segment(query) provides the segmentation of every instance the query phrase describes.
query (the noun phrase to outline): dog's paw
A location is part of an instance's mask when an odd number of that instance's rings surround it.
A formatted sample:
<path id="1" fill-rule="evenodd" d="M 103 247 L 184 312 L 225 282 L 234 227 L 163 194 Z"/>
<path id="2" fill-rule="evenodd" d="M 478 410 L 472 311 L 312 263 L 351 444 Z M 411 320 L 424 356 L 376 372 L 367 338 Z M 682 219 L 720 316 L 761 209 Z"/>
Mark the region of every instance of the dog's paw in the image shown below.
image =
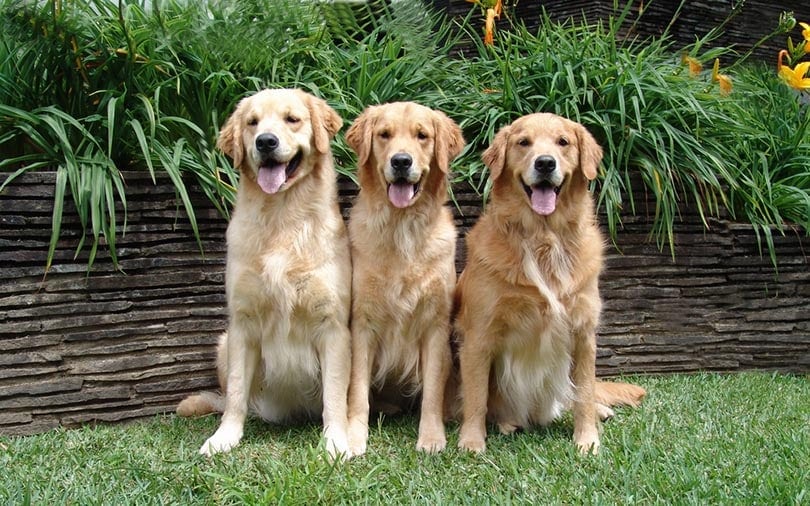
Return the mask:
<path id="1" fill-rule="evenodd" d="M 349 453 L 351 457 L 361 456 L 364 455 L 367 449 L 368 429 L 367 424 L 357 421 L 349 421 L 348 439 Z"/>
<path id="2" fill-rule="evenodd" d="M 346 460 L 352 456 L 347 435 L 344 431 L 332 429 L 327 429 L 324 434 L 325 442 L 325 446 L 330 462 Z"/>
<path id="3" fill-rule="evenodd" d="M 599 416 L 600 420 L 604 421 L 609 419 L 615 416 L 615 412 L 609 406 L 596 402 L 595 406 L 598 417 Z"/>
<path id="4" fill-rule="evenodd" d="M 598 454 L 600 446 L 600 440 L 598 434 L 595 430 L 592 434 L 581 434 L 575 437 L 575 443 L 579 450 L 580 454 L 585 455 L 594 455 Z"/>
<path id="5" fill-rule="evenodd" d="M 242 437 L 242 431 L 237 429 L 221 426 L 214 435 L 209 438 L 202 446 L 199 451 L 200 454 L 209 457 L 213 456 L 214 454 L 228 452 L 239 443 Z"/>
<path id="6" fill-rule="evenodd" d="M 416 446 L 416 449 L 430 454 L 441 452 L 446 446 L 446 438 L 443 433 L 439 436 L 419 436 Z"/>
<path id="7" fill-rule="evenodd" d="M 482 438 L 461 438 L 459 441 L 458 446 L 460 449 L 472 452 L 478 454 L 483 453 L 486 448 L 485 440 Z"/>
<path id="8" fill-rule="evenodd" d="M 520 426 L 507 422 L 499 422 L 497 425 L 500 433 L 504 435 L 511 435 L 520 429 Z"/>

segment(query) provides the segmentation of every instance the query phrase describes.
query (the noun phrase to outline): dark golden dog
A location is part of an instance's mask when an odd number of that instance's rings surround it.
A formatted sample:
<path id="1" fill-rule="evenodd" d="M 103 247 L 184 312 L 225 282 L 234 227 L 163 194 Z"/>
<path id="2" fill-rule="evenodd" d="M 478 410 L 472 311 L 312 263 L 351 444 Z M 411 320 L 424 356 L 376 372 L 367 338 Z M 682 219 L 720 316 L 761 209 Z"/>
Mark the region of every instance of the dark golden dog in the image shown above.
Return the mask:
<path id="1" fill-rule="evenodd" d="M 574 443 L 584 452 L 599 450 L 598 416 L 611 416 L 610 404 L 638 404 L 646 393 L 642 388 L 627 384 L 597 382 L 595 376 L 596 333 L 601 307 L 597 281 L 603 265 L 603 243 L 596 221 L 593 201 L 588 191 L 588 180 L 595 179 L 602 154 L 601 148 L 583 126 L 552 114 L 533 114 L 521 118 L 500 130 L 482 157 L 491 171 L 492 195 L 485 212 L 467 236 L 467 264 L 459 280 L 456 295 L 459 308 L 456 325 L 460 341 L 460 363 L 463 416 L 459 447 L 476 452 L 485 450 L 486 418 L 496 422 L 502 433 L 510 433 L 519 428 L 548 423 L 570 406 L 574 416 Z"/>

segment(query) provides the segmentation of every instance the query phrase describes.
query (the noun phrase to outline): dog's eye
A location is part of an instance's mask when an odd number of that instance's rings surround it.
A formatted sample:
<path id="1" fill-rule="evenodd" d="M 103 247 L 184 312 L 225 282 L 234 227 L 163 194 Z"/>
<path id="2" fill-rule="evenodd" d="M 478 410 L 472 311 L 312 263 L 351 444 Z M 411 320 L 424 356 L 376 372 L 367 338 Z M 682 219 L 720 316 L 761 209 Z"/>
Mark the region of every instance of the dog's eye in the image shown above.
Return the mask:
<path id="1" fill-rule="evenodd" d="M 529 139 L 524 137 L 525 138 L 520 138 L 517 142 L 518 145 L 525 147 L 530 145 L 530 143 Z"/>
<path id="2" fill-rule="evenodd" d="M 378 133 L 379 137 L 383 139 L 389 139 L 390 137 L 390 132 L 387 130 L 383 130 Z"/>
<path id="3" fill-rule="evenodd" d="M 417 138 L 420 140 L 424 140 L 428 139 L 428 135 L 421 131 L 417 133 Z"/>
<path id="4" fill-rule="evenodd" d="M 300 122 L 300 120 L 298 117 L 291 115 L 287 115 L 285 119 L 286 122 L 291 124 L 295 124 Z"/>
<path id="5" fill-rule="evenodd" d="M 560 137 L 558 140 L 558 145 L 563 146 L 563 147 L 569 145 L 569 140 L 565 137 Z"/>
<path id="6" fill-rule="evenodd" d="M 250 126 L 256 126 L 258 123 L 258 118 L 254 117 L 250 117 L 247 121 L 247 125 Z"/>

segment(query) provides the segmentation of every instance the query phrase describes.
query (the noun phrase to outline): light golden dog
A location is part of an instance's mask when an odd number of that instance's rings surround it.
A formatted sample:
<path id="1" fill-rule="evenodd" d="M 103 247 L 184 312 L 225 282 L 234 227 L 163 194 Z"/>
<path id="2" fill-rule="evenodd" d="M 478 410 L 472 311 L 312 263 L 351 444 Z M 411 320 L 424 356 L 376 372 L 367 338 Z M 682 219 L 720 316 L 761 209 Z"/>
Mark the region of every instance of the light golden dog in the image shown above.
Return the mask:
<path id="1" fill-rule="evenodd" d="M 378 408 L 382 402 L 402 406 L 421 391 L 421 409 L 417 449 L 429 452 L 441 451 L 446 445 L 443 415 L 444 390 L 452 364 L 450 345 L 450 317 L 456 274 L 454 265 L 456 233 L 450 210 L 446 207 L 449 164 L 462 150 L 464 142 L 459 126 L 443 113 L 414 103 L 403 102 L 369 107 L 355 121 L 346 134 L 347 143 L 358 153 L 360 192 L 352 209 L 349 224 L 353 266 L 352 343 L 352 376 L 349 392 L 349 438 L 351 455 L 360 455 L 366 452 L 371 395 Z"/>
<path id="2" fill-rule="evenodd" d="M 588 180 L 595 179 L 602 156 L 601 148 L 583 126 L 552 114 L 531 114 L 501 129 L 483 155 L 493 183 L 490 204 L 467 236 L 467 264 L 459 280 L 456 294 L 459 307 L 456 324 L 460 345 L 460 365 L 463 414 L 459 447 L 476 452 L 485 450 L 486 418 L 495 422 L 505 435 L 519 428 L 548 423 L 570 406 L 574 416 L 574 442 L 582 452 L 596 452 L 600 446 L 597 416 L 605 418 L 613 414 L 608 405 L 623 404 L 638 405 L 646 391 L 629 384 L 597 382 L 595 376 L 596 333 L 601 307 L 597 281 L 603 264 L 603 241 L 597 226 L 593 202 L 588 190 Z"/>
<path id="3" fill-rule="evenodd" d="M 342 126 L 342 120 L 324 101 L 299 90 L 279 89 L 262 91 L 241 101 L 220 132 L 218 146 L 231 157 L 241 173 L 236 203 L 227 232 L 226 292 L 229 317 L 228 331 L 219 340 L 217 366 L 224 399 L 208 392 L 182 400 L 176 411 L 183 416 L 223 411 L 221 426 L 199 449 L 205 455 L 227 451 L 240 442 L 248 408 L 272 423 L 322 416 L 326 446 L 331 456 L 347 453 L 347 395 L 350 372 L 351 337 L 348 327 L 350 315 L 351 265 L 348 237 L 337 203 L 336 178 L 329 141 Z"/>

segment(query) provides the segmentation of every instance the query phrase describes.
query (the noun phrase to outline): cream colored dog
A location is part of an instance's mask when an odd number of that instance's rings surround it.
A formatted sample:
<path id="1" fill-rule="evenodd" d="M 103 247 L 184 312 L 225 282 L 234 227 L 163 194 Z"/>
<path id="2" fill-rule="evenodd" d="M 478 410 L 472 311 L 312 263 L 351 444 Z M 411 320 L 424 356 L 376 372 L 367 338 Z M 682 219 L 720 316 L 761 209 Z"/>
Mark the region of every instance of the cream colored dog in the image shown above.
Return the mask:
<path id="1" fill-rule="evenodd" d="M 601 148 L 583 126 L 552 114 L 534 114 L 520 118 L 500 130 L 482 157 L 491 171 L 492 193 L 487 209 L 467 236 L 467 264 L 459 280 L 457 292 L 459 311 L 455 325 L 459 334 L 463 411 L 459 447 L 479 453 L 485 449 L 486 419 L 496 422 L 502 433 L 511 433 L 519 428 L 551 422 L 567 407 L 573 407 L 575 444 L 584 452 L 596 452 L 600 444 L 597 417 L 612 416 L 611 404 L 638 405 L 646 391 L 630 384 L 597 382 L 595 375 L 596 333 L 601 307 L 598 282 L 603 262 L 603 246 L 587 181 L 595 178 L 602 155 Z"/>
<path id="2" fill-rule="evenodd" d="M 347 453 L 347 392 L 350 373 L 350 335 L 349 331 L 351 267 L 348 237 L 339 211 L 330 141 L 343 124 L 339 116 L 322 100 L 296 89 L 264 90 L 241 101 L 220 132 L 218 146 L 232 158 L 241 175 L 235 208 L 227 231 L 226 293 L 229 316 L 228 332 L 219 339 L 217 366 L 224 398 L 208 393 L 188 397 L 177 407 L 178 414 L 187 416 L 223 410 L 221 426 L 202 446 L 200 453 L 207 455 L 228 451 L 242 440 L 244 421 L 249 408 L 268 421 L 277 422 L 322 416 L 327 449 L 332 456 Z"/>
<path id="3" fill-rule="evenodd" d="M 367 108 L 355 121 L 346 134 L 347 143 L 358 153 L 358 172 L 361 190 L 352 210 L 349 225 L 353 265 L 352 348 L 352 376 L 349 398 L 349 440 L 352 455 L 366 452 L 371 394 L 378 408 L 382 403 L 402 407 L 421 391 L 421 411 L 417 449 L 429 452 L 439 452 L 446 444 L 443 416 L 444 392 L 451 366 L 450 317 L 456 274 L 454 265 L 456 233 L 450 210 L 444 205 L 447 199 L 447 175 L 451 160 L 460 153 L 465 143 L 458 125 L 442 113 L 411 102 L 401 102 Z"/>

